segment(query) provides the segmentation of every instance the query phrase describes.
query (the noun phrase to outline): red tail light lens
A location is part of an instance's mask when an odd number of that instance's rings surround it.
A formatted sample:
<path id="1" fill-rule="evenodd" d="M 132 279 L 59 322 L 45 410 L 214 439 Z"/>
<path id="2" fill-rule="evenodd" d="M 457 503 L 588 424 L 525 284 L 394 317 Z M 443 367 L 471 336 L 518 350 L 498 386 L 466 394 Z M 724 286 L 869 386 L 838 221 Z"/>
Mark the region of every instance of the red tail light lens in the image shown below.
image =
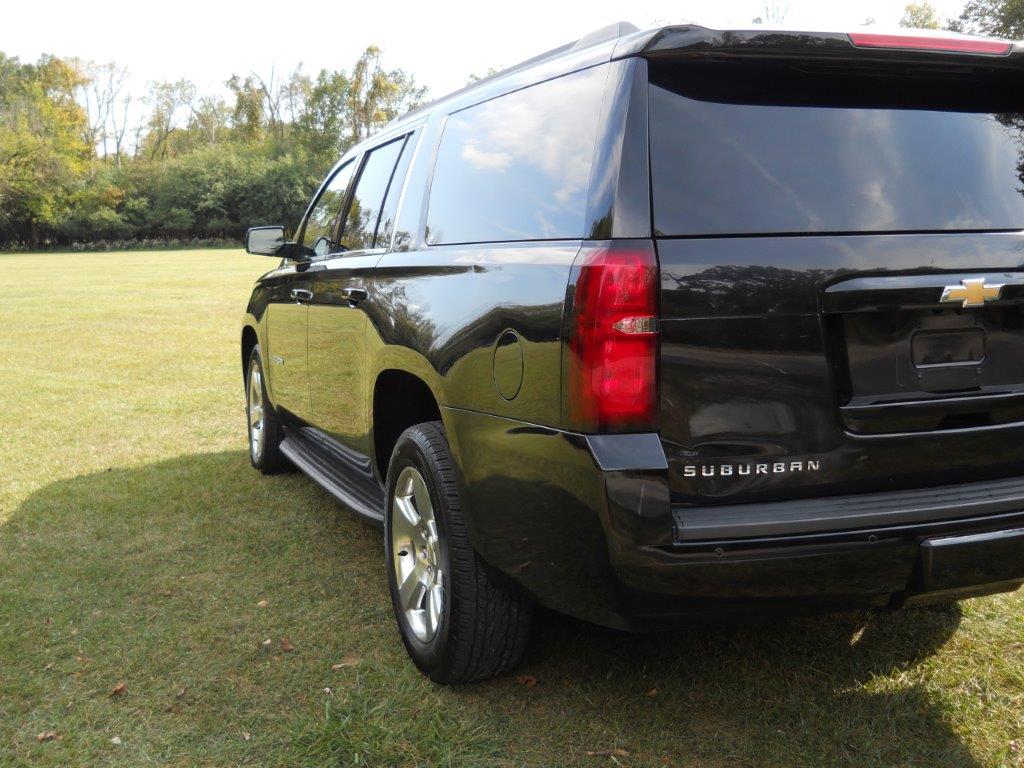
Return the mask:
<path id="1" fill-rule="evenodd" d="M 569 333 L 566 399 L 569 419 L 573 427 L 582 431 L 638 431 L 655 429 L 657 416 L 657 329 L 658 267 L 652 243 L 641 241 L 586 247 L 577 258 L 578 275 L 573 296 Z"/>
<path id="2" fill-rule="evenodd" d="M 898 35 L 863 33 L 851 33 L 849 37 L 855 46 L 866 47 L 922 50 L 997 55 L 1007 55 L 1012 49 L 1012 42 L 997 40 L 919 35 Z"/>

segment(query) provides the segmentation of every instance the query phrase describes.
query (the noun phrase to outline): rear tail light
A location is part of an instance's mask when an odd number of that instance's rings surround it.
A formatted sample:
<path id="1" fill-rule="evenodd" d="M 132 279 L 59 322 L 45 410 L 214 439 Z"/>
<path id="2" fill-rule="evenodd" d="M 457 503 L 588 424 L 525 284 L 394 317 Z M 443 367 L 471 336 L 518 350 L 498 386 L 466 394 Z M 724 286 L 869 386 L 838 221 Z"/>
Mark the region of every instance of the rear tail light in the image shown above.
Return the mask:
<path id="1" fill-rule="evenodd" d="M 604 245 L 586 246 L 578 255 L 575 266 L 578 271 L 569 319 L 569 337 L 567 366 L 566 409 L 572 427 L 585 432 L 608 431 L 641 431 L 657 429 L 657 335 L 658 266 L 652 243 L 648 241 L 622 241 Z"/>
<path id="2" fill-rule="evenodd" d="M 998 55 L 1007 55 L 1012 49 L 1012 43 L 1006 41 L 965 37 L 949 37 L 925 35 L 901 35 L 862 33 L 851 33 L 849 37 L 855 46 L 862 47 L 920 50 Z"/>

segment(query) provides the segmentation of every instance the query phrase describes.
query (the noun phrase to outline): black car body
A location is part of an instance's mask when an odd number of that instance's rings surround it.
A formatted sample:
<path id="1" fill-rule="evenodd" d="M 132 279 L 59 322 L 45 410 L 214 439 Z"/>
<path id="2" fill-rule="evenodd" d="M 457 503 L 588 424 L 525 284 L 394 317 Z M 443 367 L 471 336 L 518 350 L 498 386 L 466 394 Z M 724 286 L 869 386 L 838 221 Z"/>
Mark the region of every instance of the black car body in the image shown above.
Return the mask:
<path id="1" fill-rule="evenodd" d="M 689 26 L 643 31 L 603 30 L 413 112 L 347 153 L 325 182 L 292 244 L 271 230 L 282 265 L 260 278 L 249 303 L 242 338 L 242 365 L 261 347 L 270 404 L 281 421 L 282 452 L 355 511 L 377 521 L 385 518 L 389 462 L 402 431 L 426 421 L 443 423 L 471 547 L 494 581 L 558 611 L 617 628 L 644 629 L 732 615 L 899 605 L 1017 588 L 1024 578 L 1024 115 L 1021 102 L 1024 47 L 974 38 L 711 30 Z"/>

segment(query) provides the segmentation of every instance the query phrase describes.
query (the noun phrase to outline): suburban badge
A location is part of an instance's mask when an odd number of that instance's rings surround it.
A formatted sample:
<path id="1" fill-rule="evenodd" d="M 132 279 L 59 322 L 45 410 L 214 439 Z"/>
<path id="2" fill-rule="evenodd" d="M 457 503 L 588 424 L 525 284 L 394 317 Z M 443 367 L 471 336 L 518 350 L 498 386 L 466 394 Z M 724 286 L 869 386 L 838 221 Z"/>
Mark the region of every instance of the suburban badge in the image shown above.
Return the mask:
<path id="1" fill-rule="evenodd" d="M 806 472 L 820 472 L 820 460 L 787 460 L 783 459 L 764 462 L 747 462 L 698 464 L 688 464 L 683 466 L 683 474 L 684 478 L 707 477 L 760 476 L 774 476 Z"/>

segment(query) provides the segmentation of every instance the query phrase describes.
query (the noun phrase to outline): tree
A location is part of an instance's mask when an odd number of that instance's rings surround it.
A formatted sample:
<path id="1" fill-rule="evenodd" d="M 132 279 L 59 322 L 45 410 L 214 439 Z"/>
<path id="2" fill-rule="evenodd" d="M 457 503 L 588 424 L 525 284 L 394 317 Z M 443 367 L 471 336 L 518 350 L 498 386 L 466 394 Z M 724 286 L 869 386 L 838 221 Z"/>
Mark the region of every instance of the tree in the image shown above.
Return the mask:
<path id="1" fill-rule="evenodd" d="M 348 116 L 346 108 L 350 100 L 351 82 L 344 72 L 321 70 L 303 102 L 303 108 L 295 123 L 297 141 L 322 165 L 329 166 L 342 153 L 346 140 L 346 134 L 350 133 Z"/>
<path id="2" fill-rule="evenodd" d="M 752 23 L 757 24 L 780 24 L 784 22 L 789 12 L 789 3 L 778 0 L 769 0 L 769 2 L 765 2 L 763 15 L 753 19 Z"/>
<path id="3" fill-rule="evenodd" d="M 131 95 L 124 92 L 128 77 L 128 70 L 112 62 L 102 64 L 72 60 L 72 64 L 82 72 L 86 79 L 76 90 L 77 98 L 87 113 L 89 133 L 88 139 L 107 158 L 112 143 L 118 165 L 121 159 L 121 150 L 127 126 Z"/>
<path id="4" fill-rule="evenodd" d="M 95 150 L 88 140 L 89 128 L 86 114 L 76 100 L 76 92 L 87 79 L 74 63 L 47 56 L 42 57 L 36 65 L 26 65 L 0 54 L 0 203 L 0 229 L 8 231 L 5 239 L 27 241 L 35 248 L 40 245 L 47 229 L 55 227 L 68 213 L 73 197 L 86 179 Z"/>
<path id="5" fill-rule="evenodd" d="M 189 132 L 195 134 L 197 143 L 203 145 L 215 145 L 225 139 L 229 132 L 232 110 L 222 98 L 211 96 L 203 96 L 193 106 L 188 125 Z"/>
<path id="6" fill-rule="evenodd" d="M 381 50 L 375 46 L 369 46 L 359 58 L 352 70 L 347 105 L 351 121 L 349 139 L 354 144 L 369 136 L 376 129 L 381 127 L 404 111 L 416 105 L 426 93 L 426 89 L 416 86 L 413 77 L 399 69 L 385 71 L 381 66 Z"/>
<path id="7" fill-rule="evenodd" d="M 183 79 L 175 82 L 165 81 L 151 82 L 146 102 L 151 108 L 148 124 L 148 133 L 146 138 L 150 160 L 159 156 L 163 159 L 167 158 L 168 139 L 190 112 L 196 96 L 196 86 L 188 80 Z"/>
<path id="8" fill-rule="evenodd" d="M 423 97 L 424 92 L 404 70 L 384 70 L 380 49 L 370 47 L 349 71 L 320 71 L 314 78 L 299 66 L 283 77 L 277 72 L 232 77 L 226 83 L 231 95 L 202 94 L 187 80 L 150 82 L 144 99 L 146 115 L 135 121 L 130 83 L 124 67 L 45 57 L 30 65 L 0 54 L 0 247 L 159 238 L 239 238 L 250 225 L 270 222 L 297 223 L 324 173 L 354 141 L 362 140 Z"/>
<path id="9" fill-rule="evenodd" d="M 970 34 L 977 34 L 1012 39 L 1024 39 L 1024 0 L 968 0 L 959 18 L 951 22 L 950 29 Z"/>
<path id="10" fill-rule="evenodd" d="M 232 114 L 232 122 L 241 139 L 247 142 L 259 141 L 263 136 L 265 125 L 265 116 L 263 104 L 263 92 L 253 76 L 249 76 L 243 79 L 237 75 L 233 75 L 225 84 L 234 96 L 235 102 Z"/>
<path id="11" fill-rule="evenodd" d="M 937 11 L 933 5 L 926 0 L 922 2 L 908 4 L 905 8 L 904 14 L 900 22 L 900 26 L 906 28 L 938 30 L 942 28 L 942 22 Z"/>

